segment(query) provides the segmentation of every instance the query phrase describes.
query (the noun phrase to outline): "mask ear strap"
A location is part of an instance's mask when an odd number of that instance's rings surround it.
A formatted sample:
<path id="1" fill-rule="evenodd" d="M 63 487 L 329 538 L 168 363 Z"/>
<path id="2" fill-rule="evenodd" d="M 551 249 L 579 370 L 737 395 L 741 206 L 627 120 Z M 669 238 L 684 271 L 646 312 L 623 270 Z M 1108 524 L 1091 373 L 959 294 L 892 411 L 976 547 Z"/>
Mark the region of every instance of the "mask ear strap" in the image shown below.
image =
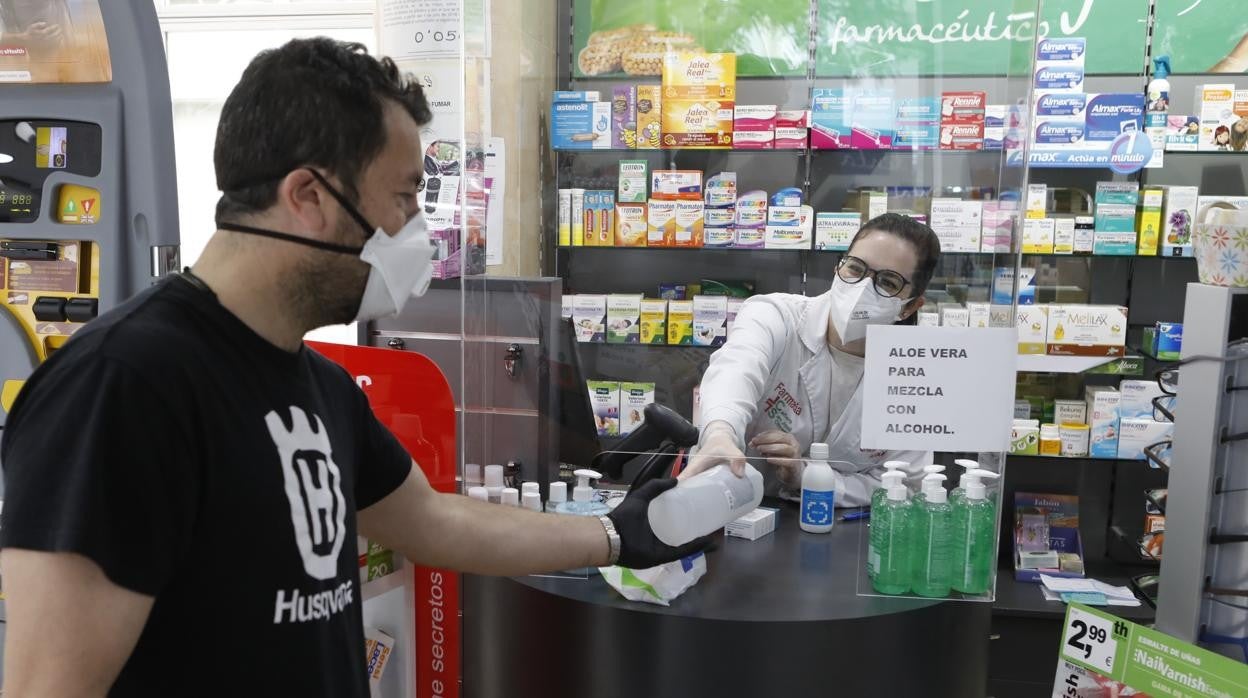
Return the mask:
<path id="1" fill-rule="evenodd" d="M 330 252 L 346 254 L 356 256 L 361 254 L 363 248 L 352 247 L 321 241 L 281 232 L 233 223 L 222 222 L 217 225 L 218 229 L 264 237 L 295 243 Z"/>
<path id="2" fill-rule="evenodd" d="M 331 195 L 340 205 L 361 227 L 364 231 L 366 238 L 371 237 L 377 229 L 367 221 L 353 204 L 348 201 L 345 196 L 329 183 L 323 175 L 314 169 L 308 167 L 304 168 L 313 175 L 326 189 Z"/>

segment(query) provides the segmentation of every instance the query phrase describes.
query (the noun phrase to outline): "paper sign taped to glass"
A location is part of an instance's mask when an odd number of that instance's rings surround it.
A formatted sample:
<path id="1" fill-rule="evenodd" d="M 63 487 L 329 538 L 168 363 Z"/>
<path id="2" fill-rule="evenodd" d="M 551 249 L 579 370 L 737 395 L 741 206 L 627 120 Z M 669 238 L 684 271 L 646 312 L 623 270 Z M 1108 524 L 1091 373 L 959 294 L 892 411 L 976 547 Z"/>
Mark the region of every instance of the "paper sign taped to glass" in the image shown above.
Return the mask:
<path id="1" fill-rule="evenodd" d="M 110 82 L 112 78 L 110 53 L 98 0 L 0 0 L 0 83 L 95 83 Z"/>

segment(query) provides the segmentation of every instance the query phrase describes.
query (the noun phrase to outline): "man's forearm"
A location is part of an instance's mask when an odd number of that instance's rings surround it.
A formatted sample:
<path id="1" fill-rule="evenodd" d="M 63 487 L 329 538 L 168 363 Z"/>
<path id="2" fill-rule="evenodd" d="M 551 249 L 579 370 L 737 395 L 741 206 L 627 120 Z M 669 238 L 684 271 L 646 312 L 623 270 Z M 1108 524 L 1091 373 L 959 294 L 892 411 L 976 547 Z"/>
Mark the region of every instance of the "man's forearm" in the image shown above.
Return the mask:
<path id="1" fill-rule="evenodd" d="M 606 564 L 609 556 L 609 544 L 603 525 L 597 518 L 545 514 L 517 508 L 489 504 L 452 494 L 439 494 L 431 498 L 429 535 L 422 535 L 423 543 L 415 550 L 403 551 L 408 557 L 418 564 L 489 575 L 521 575 Z"/>

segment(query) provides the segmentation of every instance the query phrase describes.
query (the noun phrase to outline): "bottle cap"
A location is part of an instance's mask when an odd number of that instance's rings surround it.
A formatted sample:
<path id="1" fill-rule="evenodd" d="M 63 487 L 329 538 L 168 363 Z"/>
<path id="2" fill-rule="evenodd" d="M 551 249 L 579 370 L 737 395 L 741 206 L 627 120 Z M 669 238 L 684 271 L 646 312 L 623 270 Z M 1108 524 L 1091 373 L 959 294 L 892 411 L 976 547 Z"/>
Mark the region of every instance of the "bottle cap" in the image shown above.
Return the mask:
<path id="1" fill-rule="evenodd" d="M 986 489 L 985 485 L 977 480 L 967 484 L 965 488 L 966 492 L 966 498 L 969 500 L 982 500 L 986 499 Z"/>
<path id="2" fill-rule="evenodd" d="M 484 479 L 486 487 L 502 487 L 504 484 L 504 469 L 502 465 L 487 465 L 484 469 Z"/>
<path id="3" fill-rule="evenodd" d="M 482 486 L 474 486 L 467 489 L 467 493 L 470 498 L 482 501 L 488 501 L 488 490 Z"/>
<path id="4" fill-rule="evenodd" d="M 508 487 L 501 490 L 501 504 L 508 506 L 519 506 L 519 490 Z"/>
<path id="5" fill-rule="evenodd" d="M 892 460 L 885 462 L 884 466 L 887 472 L 888 471 L 899 469 L 909 465 L 909 463 L 905 461 L 896 460 Z"/>
<path id="6" fill-rule="evenodd" d="M 541 511 L 541 504 L 540 493 L 530 491 L 522 493 L 522 499 L 521 503 L 523 508 L 535 511 Z"/>
<path id="7" fill-rule="evenodd" d="M 933 474 L 942 473 L 946 470 L 946 466 L 937 464 L 932 464 L 930 465 L 924 466 L 923 471 L 926 474 Z"/>
<path id="8" fill-rule="evenodd" d="M 973 469 L 979 467 L 979 463 L 972 459 L 955 459 L 954 463 L 966 469 Z"/>
<path id="9" fill-rule="evenodd" d="M 940 504 L 947 502 L 947 491 L 941 486 L 938 485 L 928 490 L 927 495 L 927 499 L 929 503 Z"/>
<path id="10" fill-rule="evenodd" d="M 523 482 L 520 489 L 522 495 L 531 492 L 540 496 L 540 485 L 536 482 Z"/>
<path id="11" fill-rule="evenodd" d="M 577 486 L 573 488 L 573 501 L 580 502 L 587 502 L 592 500 L 593 489 L 588 482 L 592 479 L 599 479 L 603 476 L 596 471 L 585 469 L 579 469 L 573 472 L 578 480 Z"/>
<path id="12" fill-rule="evenodd" d="M 550 482 L 549 489 L 548 502 L 554 504 L 562 503 L 567 501 L 567 483 L 560 481 Z"/>
<path id="13" fill-rule="evenodd" d="M 905 486 L 899 482 L 887 488 L 887 498 L 891 501 L 906 501 L 908 494 L 908 490 Z"/>
<path id="14" fill-rule="evenodd" d="M 826 461 L 829 457 L 830 453 L 829 446 L 824 443 L 812 443 L 809 450 L 810 459 Z"/>

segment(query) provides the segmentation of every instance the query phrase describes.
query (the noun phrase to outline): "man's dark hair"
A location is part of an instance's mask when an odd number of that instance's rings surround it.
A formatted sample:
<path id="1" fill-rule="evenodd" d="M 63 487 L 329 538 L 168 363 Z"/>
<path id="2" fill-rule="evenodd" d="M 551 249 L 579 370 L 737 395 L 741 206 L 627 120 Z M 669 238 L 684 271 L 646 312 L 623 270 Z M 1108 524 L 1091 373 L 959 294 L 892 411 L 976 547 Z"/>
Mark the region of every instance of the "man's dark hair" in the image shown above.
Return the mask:
<path id="1" fill-rule="evenodd" d="M 217 131 L 214 156 L 217 185 L 223 193 L 216 210 L 216 222 L 238 222 L 239 218 L 262 211 L 274 205 L 280 180 L 296 168 L 307 166 L 322 168 L 338 178 L 350 200 L 358 199 L 357 181 L 364 168 L 385 146 L 384 108 L 387 99 L 403 107 L 419 126 L 424 126 L 433 118 L 421 86 L 410 77 L 402 75 L 391 59 L 371 57 L 363 45 L 318 38 L 292 40 L 280 48 L 264 51 L 254 58 L 224 104 Z"/>
<path id="2" fill-rule="evenodd" d="M 925 293 L 938 263 L 941 251 L 939 238 L 929 226 L 905 215 L 894 213 L 886 213 L 867 222 L 858 232 L 851 243 L 851 247 L 861 239 L 875 232 L 881 232 L 893 235 L 910 243 L 915 249 L 918 259 L 915 271 L 910 281 L 913 286 L 912 297 L 919 297 Z"/>

